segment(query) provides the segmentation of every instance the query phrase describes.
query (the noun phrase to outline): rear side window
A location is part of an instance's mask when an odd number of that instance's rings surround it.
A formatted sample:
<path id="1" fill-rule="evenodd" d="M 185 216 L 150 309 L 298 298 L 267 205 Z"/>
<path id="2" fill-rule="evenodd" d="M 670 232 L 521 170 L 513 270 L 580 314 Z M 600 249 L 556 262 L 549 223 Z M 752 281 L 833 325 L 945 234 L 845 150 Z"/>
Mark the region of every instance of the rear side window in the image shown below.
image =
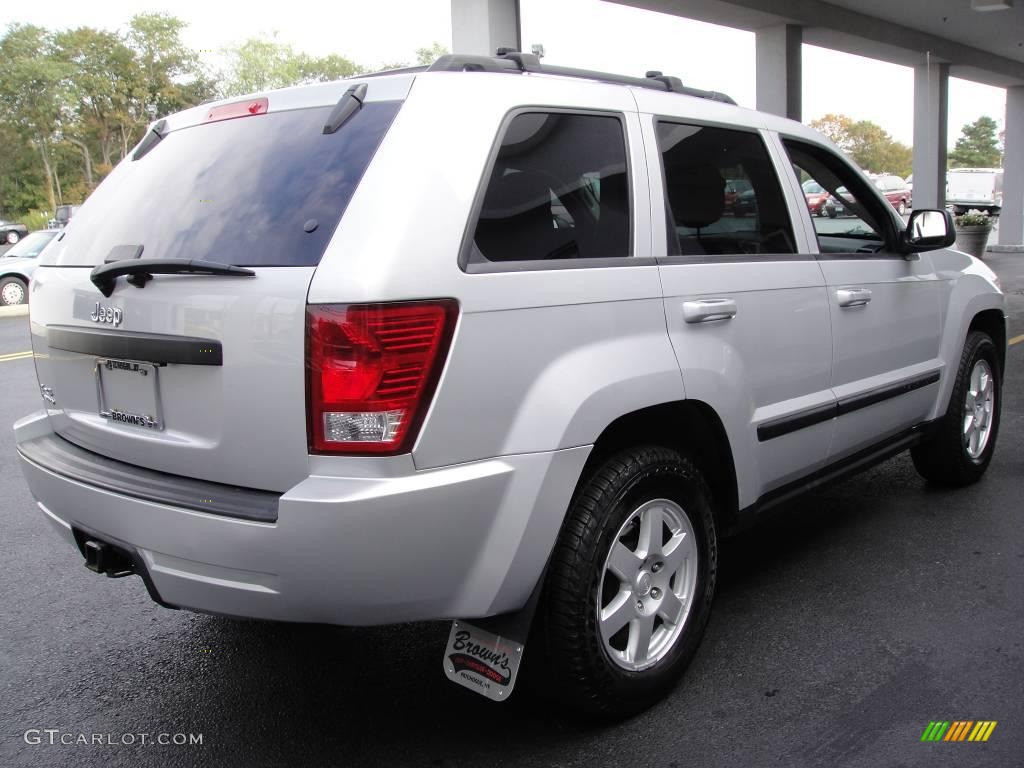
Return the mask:
<path id="1" fill-rule="evenodd" d="M 746 254 L 794 254 L 796 250 L 791 222 L 780 185 L 764 144 L 758 135 L 748 132 L 659 121 L 658 126 L 659 147 L 663 162 L 669 225 L 668 245 L 670 254 L 689 256 L 708 256 Z"/>
<path id="2" fill-rule="evenodd" d="M 308 266 L 317 265 L 363 174 L 399 108 L 400 102 L 369 102 L 335 134 L 322 134 L 331 107 L 274 112 L 198 125 L 171 132 L 139 160 L 126 159 L 104 181 L 72 219 L 60 249 L 48 249 L 42 262 L 65 266 L 102 264 L 117 246 L 144 246 L 143 258 L 189 258 L 243 266 Z"/>
<path id="3" fill-rule="evenodd" d="M 508 124 L 491 171 L 474 234 L 470 263 L 626 257 L 630 255 L 630 196 L 624 132 L 621 120 L 613 116 L 542 112 L 517 114 Z"/>

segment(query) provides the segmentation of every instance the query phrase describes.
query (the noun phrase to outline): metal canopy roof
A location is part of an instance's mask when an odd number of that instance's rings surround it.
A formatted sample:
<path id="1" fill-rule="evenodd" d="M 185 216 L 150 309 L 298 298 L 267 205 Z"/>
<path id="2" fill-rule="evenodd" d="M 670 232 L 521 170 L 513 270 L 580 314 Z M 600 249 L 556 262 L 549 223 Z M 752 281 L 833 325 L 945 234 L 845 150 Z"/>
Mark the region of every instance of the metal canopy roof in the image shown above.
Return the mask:
<path id="1" fill-rule="evenodd" d="M 1018 0 L 1008 9 L 982 12 L 972 9 L 973 0 L 757 0 L 608 0 L 617 3 L 751 31 L 784 23 L 798 24 L 804 27 L 803 40 L 807 43 L 910 66 L 925 62 L 927 54 L 934 61 L 949 62 L 951 75 L 997 86 L 1024 85 L 1024 0 Z"/>

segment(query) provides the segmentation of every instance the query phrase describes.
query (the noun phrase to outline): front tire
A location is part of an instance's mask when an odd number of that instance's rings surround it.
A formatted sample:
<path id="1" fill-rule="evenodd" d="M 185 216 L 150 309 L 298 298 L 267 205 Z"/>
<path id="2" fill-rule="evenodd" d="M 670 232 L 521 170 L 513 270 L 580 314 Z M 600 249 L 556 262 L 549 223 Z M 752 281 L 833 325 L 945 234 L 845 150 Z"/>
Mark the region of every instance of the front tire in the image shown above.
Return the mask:
<path id="1" fill-rule="evenodd" d="M 6 277 L 0 283 L 0 306 L 12 306 L 26 303 L 27 299 L 27 288 L 25 283 L 17 277 Z"/>
<path id="2" fill-rule="evenodd" d="M 16 230 L 11 230 L 7 232 L 5 240 L 10 245 L 16 244 L 21 240 L 20 235 Z"/>
<path id="3" fill-rule="evenodd" d="M 651 705 L 671 689 L 695 654 L 708 619 L 715 588 L 718 551 L 710 492 L 698 468 L 687 458 L 668 448 L 650 446 L 627 449 L 606 460 L 577 490 L 552 557 L 540 612 L 540 644 L 545 645 L 546 686 L 561 702 L 577 712 L 610 720 L 626 717 Z"/>
<path id="4" fill-rule="evenodd" d="M 971 331 L 966 340 L 947 412 L 939 422 L 934 433 L 924 442 L 912 449 L 913 462 L 919 474 L 932 483 L 955 487 L 967 485 L 978 481 L 986 471 L 993 455 L 999 426 L 1001 403 L 1001 377 L 997 352 L 991 337 L 981 331 Z"/>
<path id="5" fill-rule="evenodd" d="M 897 211 L 902 218 L 906 213 L 907 207 L 905 201 L 901 200 L 898 205 Z"/>

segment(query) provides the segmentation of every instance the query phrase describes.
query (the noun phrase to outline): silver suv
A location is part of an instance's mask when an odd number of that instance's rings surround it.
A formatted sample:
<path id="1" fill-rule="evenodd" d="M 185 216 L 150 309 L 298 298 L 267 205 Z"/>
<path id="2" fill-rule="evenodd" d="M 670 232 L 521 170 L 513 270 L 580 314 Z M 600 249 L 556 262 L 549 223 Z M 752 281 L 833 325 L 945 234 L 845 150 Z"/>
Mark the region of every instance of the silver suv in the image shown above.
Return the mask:
<path id="1" fill-rule="evenodd" d="M 952 249 L 953 225 L 945 211 L 916 210 L 906 226 L 870 181 L 820 135 L 798 123 L 737 107 L 723 95 L 689 89 L 671 77 L 630 78 L 548 67 L 526 54 L 447 58 L 423 70 L 296 88 L 185 111 L 161 120 L 94 193 L 43 257 L 30 286 L 31 330 L 43 408 L 15 425 L 21 464 L 42 516 L 102 574 L 140 574 L 154 600 L 170 607 L 260 619 L 362 625 L 432 619 L 455 620 L 442 663 L 450 678 L 499 700 L 509 694 L 526 647 L 553 695 L 582 711 L 614 717 L 643 708 L 670 687 L 696 652 L 714 598 L 719 539 L 795 495 L 909 449 L 920 473 L 933 482 L 961 486 L 982 477 L 997 441 L 1006 335 L 1004 299 L 995 276 L 983 263 Z M 810 217 L 802 188 L 811 179 L 849 208 L 844 218 Z"/>

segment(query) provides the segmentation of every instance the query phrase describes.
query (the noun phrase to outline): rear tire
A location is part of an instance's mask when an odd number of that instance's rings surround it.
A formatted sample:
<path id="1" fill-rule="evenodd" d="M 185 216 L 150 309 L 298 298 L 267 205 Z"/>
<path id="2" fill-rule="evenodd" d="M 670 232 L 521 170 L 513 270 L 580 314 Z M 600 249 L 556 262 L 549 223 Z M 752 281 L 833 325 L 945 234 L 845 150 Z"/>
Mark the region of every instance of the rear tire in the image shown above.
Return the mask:
<path id="1" fill-rule="evenodd" d="M 907 207 L 905 201 L 901 200 L 898 205 L 897 211 L 902 218 L 906 213 Z"/>
<path id="2" fill-rule="evenodd" d="M 609 720 L 624 718 L 651 705 L 671 689 L 694 656 L 706 626 L 715 589 L 718 549 L 710 492 L 697 466 L 676 451 L 661 447 L 647 446 L 624 450 L 605 461 L 577 490 L 553 553 L 538 617 L 538 645 L 544 646 L 545 691 L 576 712 Z"/>
<path id="3" fill-rule="evenodd" d="M 16 277 L 7 277 L 0 281 L 0 306 L 12 306 L 26 303 L 27 299 L 27 286 L 22 280 Z"/>
<path id="4" fill-rule="evenodd" d="M 6 235 L 6 242 L 10 245 L 14 245 L 20 241 L 20 234 L 14 230 L 9 230 Z"/>
<path id="5" fill-rule="evenodd" d="M 968 485 L 979 480 L 985 472 L 993 455 L 999 426 L 1001 403 L 1001 375 L 996 348 L 991 338 L 983 332 L 971 331 L 966 340 L 947 412 L 937 425 L 934 433 L 924 442 L 911 450 L 913 462 L 920 475 L 932 483 L 954 487 Z"/>

